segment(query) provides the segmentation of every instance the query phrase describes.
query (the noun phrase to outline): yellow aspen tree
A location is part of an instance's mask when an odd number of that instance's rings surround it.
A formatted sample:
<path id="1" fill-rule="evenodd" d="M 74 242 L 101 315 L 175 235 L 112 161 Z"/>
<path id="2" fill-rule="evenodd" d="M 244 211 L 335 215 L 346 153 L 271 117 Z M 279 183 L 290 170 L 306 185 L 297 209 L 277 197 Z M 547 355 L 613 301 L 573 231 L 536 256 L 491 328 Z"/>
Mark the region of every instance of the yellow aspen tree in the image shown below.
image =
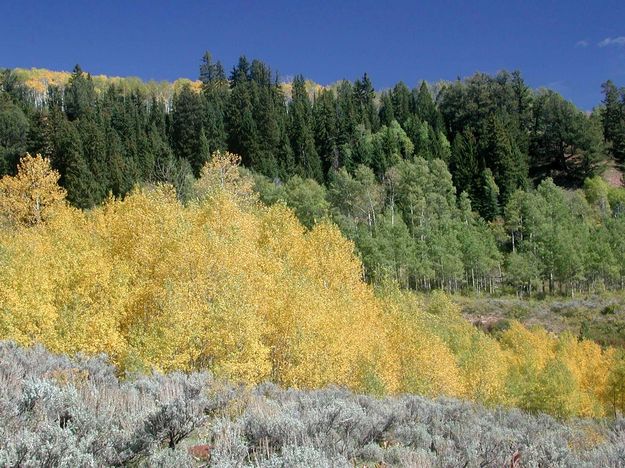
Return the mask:
<path id="1" fill-rule="evenodd" d="M 397 363 L 397 373 L 399 381 L 399 391 L 420 394 L 432 397 L 443 395 L 461 397 L 465 394 L 465 383 L 455 356 L 443 341 L 426 328 L 425 324 L 437 318 L 426 316 L 422 309 L 422 305 L 413 294 L 387 286 L 384 292 L 384 314 L 383 323 L 388 332 L 390 348 L 393 356 Z"/>
<path id="2" fill-rule="evenodd" d="M 47 220 L 55 211 L 59 207 L 65 204 L 66 191 L 58 186 L 59 173 L 51 168 L 50 161 L 38 155 L 34 157 L 27 154 L 19 162 L 16 176 L 4 176 L 0 181 L 0 214 L 9 222 L 16 225 L 31 226 Z"/>
<path id="3" fill-rule="evenodd" d="M 559 337 L 557 349 L 557 354 L 570 371 L 575 381 L 575 385 L 579 398 L 577 415 L 585 417 L 600 417 L 605 416 L 605 411 L 609 402 L 609 381 L 614 359 L 613 358 L 614 353 L 612 349 L 603 350 L 598 344 L 588 340 L 579 340 L 570 334 L 565 334 Z"/>

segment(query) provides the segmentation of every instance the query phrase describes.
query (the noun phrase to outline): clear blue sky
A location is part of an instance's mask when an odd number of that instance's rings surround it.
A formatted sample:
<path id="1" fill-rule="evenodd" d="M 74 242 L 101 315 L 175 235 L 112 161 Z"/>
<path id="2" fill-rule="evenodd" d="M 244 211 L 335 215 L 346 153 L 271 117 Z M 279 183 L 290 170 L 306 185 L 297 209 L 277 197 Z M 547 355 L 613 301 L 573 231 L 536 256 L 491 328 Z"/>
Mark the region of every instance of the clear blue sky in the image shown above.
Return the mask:
<path id="1" fill-rule="evenodd" d="M 384 89 L 401 80 L 412 86 L 422 79 L 433 81 L 467 76 L 476 71 L 492 73 L 502 69 L 520 69 L 531 87 L 547 86 L 558 91 L 584 109 L 590 109 L 601 100 L 600 84 L 608 78 L 625 87 L 625 1 L 444 1 L 321 1 L 231 0 L 222 2 L 153 0 L 149 1 L 56 1 L 0 0 L 0 67 L 37 67 L 68 71 L 77 63 L 91 73 L 169 80 L 181 77 L 197 78 L 202 51 L 208 50 L 230 70 L 240 55 L 261 59 L 286 77 L 299 73 L 324 85 L 343 78 L 354 79 L 368 71 L 376 89 Z"/>

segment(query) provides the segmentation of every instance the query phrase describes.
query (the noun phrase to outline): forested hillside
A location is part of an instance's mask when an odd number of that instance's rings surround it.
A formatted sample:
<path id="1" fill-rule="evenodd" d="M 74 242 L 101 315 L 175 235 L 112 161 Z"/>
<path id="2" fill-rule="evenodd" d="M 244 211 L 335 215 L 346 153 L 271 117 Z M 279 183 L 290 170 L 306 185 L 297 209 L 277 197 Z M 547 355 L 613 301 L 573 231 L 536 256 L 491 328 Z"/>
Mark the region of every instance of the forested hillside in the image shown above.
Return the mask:
<path id="1" fill-rule="evenodd" d="M 231 381 L 255 384 L 268 380 L 288 387 L 317 388 L 333 384 L 376 395 L 410 393 L 434 397 L 444 395 L 468 399 L 487 405 L 515 406 L 564 418 L 572 416 L 609 416 L 625 408 L 625 361 L 622 349 L 609 348 L 567 332 L 559 336 L 514 322 L 489 336 L 462 318 L 458 306 L 440 291 L 430 296 L 427 302 L 387 281 L 376 289 L 362 280 L 362 265 L 354 253 L 354 245 L 332 224 L 323 220 L 307 230 L 284 204 L 264 205 L 252 189 L 254 180 L 237 167 L 238 158 L 230 153 L 216 153 L 202 169 L 185 205 L 179 201 L 171 184 L 136 189 L 122 198 L 111 198 L 91 210 L 80 210 L 67 204 L 64 190 L 56 184 L 60 176 L 41 156 L 22 158 L 16 177 L 6 176 L 0 181 L 0 338 L 26 346 L 41 343 L 52 351 L 71 355 L 106 353 L 124 376 L 139 371 L 208 370 Z"/>
<path id="2" fill-rule="evenodd" d="M 192 183 L 215 150 L 228 150 L 241 155 L 245 167 L 253 173 L 256 189 L 265 203 L 287 203 L 307 228 L 324 219 L 331 219 L 357 246 L 369 281 L 379 284 L 390 277 L 406 288 L 489 291 L 509 290 L 527 295 L 622 289 L 625 275 L 623 190 L 598 178 L 607 164 L 616 175 L 625 155 L 625 90 L 608 81 L 603 85 L 604 99 L 590 114 L 582 111 L 553 91 L 529 89 L 518 72 L 490 76 L 479 73 L 461 81 L 431 85 L 424 82 L 412 89 L 402 83 L 377 93 L 369 76 L 321 88 L 298 75 L 290 84 L 281 83 L 268 65 L 242 57 L 228 76 L 220 62 L 205 54 L 200 67 L 199 81 L 180 80 L 173 84 L 90 76 L 78 67 L 70 74 L 31 70 L 4 70 L 0 80 L 0 172 L 14 175 L 19 158 L 28 152 L 49 157 L 73 206 L 89 209 L 105 201 L 109 194 L 123 197 L 137 185 L 171 183 L 182 202 L 192 198 Z"/>

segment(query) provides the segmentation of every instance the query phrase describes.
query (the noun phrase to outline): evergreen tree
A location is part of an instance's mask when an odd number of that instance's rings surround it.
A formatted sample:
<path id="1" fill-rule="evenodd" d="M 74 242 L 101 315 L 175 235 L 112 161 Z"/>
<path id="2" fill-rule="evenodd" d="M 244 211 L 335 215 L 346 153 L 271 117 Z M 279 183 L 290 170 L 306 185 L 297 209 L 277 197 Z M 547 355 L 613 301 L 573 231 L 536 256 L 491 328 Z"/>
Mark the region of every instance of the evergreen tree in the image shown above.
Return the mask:
<path id="1" fill-rule="evenodd" d="M 473 134 L 470 130 L 466 130 L 462 133 L 457 134 L 454 140 L 451 151 L 450 171 L 453 175 L 454 183 L 459 192 L 465 192 L 469 195 L 471 199 L 476 200 L 481 190 L 477 183 L 482 168 L 479 160 L 477 142 Z"/>
<path id="2" fill-rule="evenodd" d="M 379 125 L 378 117 L 375 105 L 375 91 L 371 81 L 366 72 L 363 76 L 362 80 L 356 80 L 353 87 L 353 94 L 356 112 L 358 116 L 358 123 L 363 124 L 365 128 L 371 131 L 375 131 L 378 129 Z"/>
<path id="3" fill-rule="evenodd" d="M 604 106 L 603 115 L 603 123 L 605 139 L 611 143 L 611 153 L 613 157 L 621 161 L 625 160 L 625 88 L 617 89 L 613 82 L 609 80 L 602 85 L 602 89 L 604 96 L 603 102 Z"/>
<path id="4" fill-rule="evenodd" d="M 202 62 L 200 66 L 200 75 L 199 77 L 204 87 L 210 87 L 216 84 L 226 82 L 226 78 L 223 66 L 220 61 L 214 62 L 212 60 L 212 55 L 207 50 L 202 57 Z"/>
<path id="5" fill-rule="evenodd" d="M 281 141 L 280 112 L 280 107 L 284 106 L 284 98 L 279 88 L 272 83 L 271 71 L 269 67 L 260 61 L 254 60 L 252 63 L 250 84 L 253 102 L 253 116 L 258 134 L 255 152 L 251 157 L 253 166 L 258 171 L 270 177 L 277 177 L 279 169 L 278 162 L 276 158 L 279 154 Z"/>
<path id="6" fill-rule="evenodd" d="M 391 95 L 387 92 L 383 92 L 380 98 L 381 103 L 380 106 L 379 116 L 380 124 L 388 126 L 395 119 L 392 100 Z"/>
<path id="7" fill-rule="evenodd" d="M 208 151 L 202 151 L 201 144 L 201 137 L 203 130 L 202 122 L 203 120 L 201 100 L 199 95 L 193 91 L 189 85 L 184 85 L 179 93 L 174 96 L 172 114 L 172 144 L 175 154 L 178 158 L 188 160 L 195 174 L 198 175 L 201 169 L 208 157 Z M 204 136 L 205 143 L 207 141 L 206 136 Z"/>
<path id="8" fill-rule="evenodd" d="M 353 147 L 356 136 L 356 128 L 358 124 L 356 106 L 355 108 L 353 93 L 353 87 L 351 83 L 347 81 L 342 81 L 337 88 L 337 125 L 338 129 L 337 142 L 339 150 L 339 166 L 345 167 L 349 170 L 354 169 Z"/>
<path id="9" fill-rule="evenodd" d="M 519 187 L 523 188 L 527 185 L 528 171 L 527 163 L 525 157 L 520 150 L 511 136 L 504 119 L 499 116 L 494 116 L 490 118 L 488 136 L 484 150 L 484 158 L 486 166 L 492 169 L 493 175 L 496 183 L 500 190 L 501 201 L 504 205 L 512 193 Z"/>
<path id="10" fill-rule="evenodd" d="M 500 191 L 490 169 L 486 168 L 483 173 L 482 180 L 482 185 L 477 204 L 481 215 L 487 220 L 490 221 L 496 218 L 499 214 L 499 199 Z"/>
<path id="11" fill-rule="evenodd" d="M 538 95 L 535 101 L 535 122 L 532 130 L 531 145 L 532 159 L 537 166 L 545 165 L 552 170 L 554 176 L 562 175 L 581 178 L 597 170 L 604 157 L 603 138 L 597 131 L 597 122 L 594 122 L 571 103 L 565 100 L 555 92 L 547 91 Z"/>
<path id="12" fill-rule="evenodd" d="M 335 171 L 339 169 L 340 162 L 339 157 L 339 151 L 337 143 L 338 137 L 337 112 L 337 105 L 334 93 L 330 90 L 322 90 L 315 100 L 313 109 L 314 129 L 316 149 L 322 161 L 324 174 L 326 174 L 331 170 Z"/>
<path id="13" fill-rule="evenodd" d="M 90 75 L 83 72 L 79 65 L 76 65 L 65 89 L 64 96 L 64 104 L 67 117 L 71 121 L 93 113 L 96 103 L 94 86 Z"/>
<path id="14" fill-rule="evenodd" d="M 257 140 L 256 131 L 256 126 L 253 118 L 251 97 L 249 91 L 249 87 L 243 85 L 239 85 L 232 90 L 226 114 L 226 120 L 228 135 L 228 146 L 230 150 L 242 156 L 245 165 L 252 167 L 251 162 L 250 153 L 254 153 L 254 146 Z"/>
<path id="15" fill-rule="evenodd" d="M 321 161 L 316 151 L 313 131 L 312 108 L 305 86 L 304 78 L 299 74 L 293 81 L 293 95 L 292 100 L 289 105 L 289 132 L 295 160 L 296 172 L 303 177 L 311 178 L 319 181 L 323 180 L 322 168 Z"/>
<path id="16" fill-rule="evenodd" d="M 97 193 L 97 185 L 83 155 L 83 149 L 79 134 L 74 125 L 63 118 L 55 129 L 53 153 L 51 158 L 54 168 L 61 172 L 60 184 L 66 189 L 68 194 L 67 198 L 74 205 L 80 208 L 91 208 L 94 204 L 94 193 Z"/>
<path id="17" fill-rule="evenodd" d="M 246 82 L 250 80 L 250 66 L 249 62 L 245 56 L 241 56 L 237 64 L 233 69 L 230 76 L 230 86 L 233 88 L 242 83 Z"/>
<path id="18" fill-rule="evenodd" d="M 426 82 L 423 80 L 420 86 L 414 97 L 414 112 L 420 120 L 429 123 L 436 133 L 442 130 L 443 125 L 442 122 L 442 117 L 435 104 L 432 98 L 432 96 Z"/>
<path id="19" fill-rule="evenodd" d="M 29 120 L 20 107 L 14 104 L 8 94 L 0 91 L 0 174 L 12 173 L 20 157 L 25 153 L 28 143 L 30 124 Z"/>
<path id="20" fill-rule="evenodd" d="M 407 121 L 410 117 L 412 113 L 412 96 L 410 90 L 403 82 L 400 82 L 394 86 L 390 94 L 394 117 L 404 128 Z"/>
<path id="21" fill-rule="evenodd" d="M 110 184 L 108 167 L 106 155 L 106 140 L 100 122 L 89 119 L 82 119 L 78 124 L 77 128 L 81 142 L 85 161 L 93 177 L 93 189 L 92 198 L 94 203 L 97 204 L 103 201 L 107 195 Z M 151 157 L 152 152 L 146 152 L 146 157 Z"/>
<path id="22" fill-rule="evenodd" d="M 200 69 L 200 78 L 204 99 L 204 112 L 203 127 L 210 151 L 225 150 L 227 138 L 224 119 L 228 96 L 228 82 L 226 78 L 222 64 L 218 61 L 213 63 L 211 54 L 207 51 L 203 57 Z"/>

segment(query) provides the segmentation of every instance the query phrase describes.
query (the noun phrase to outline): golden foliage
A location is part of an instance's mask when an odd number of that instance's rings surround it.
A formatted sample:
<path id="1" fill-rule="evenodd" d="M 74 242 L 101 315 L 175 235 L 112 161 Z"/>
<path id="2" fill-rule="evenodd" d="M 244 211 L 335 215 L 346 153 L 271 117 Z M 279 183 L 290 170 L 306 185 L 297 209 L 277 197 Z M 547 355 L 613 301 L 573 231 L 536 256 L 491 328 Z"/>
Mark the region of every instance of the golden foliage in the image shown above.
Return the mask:
<path id="1" fill-rule="evenodd" d="M 38 155 L 34 157 L 27 154 L 20 160 L 16 177 L 4 176 L 0 181 L 0 215 L 11 223 L 24 226 L 32 226 L 50 218 L 59 207 L 65 204 L 66 191 L 58 186 L 59 173 L 51 168 L 50 161 Z"/>
<path id="2" fill-rule="evenodd" d="M 253 189 L 254 183 L 250 177 L 242 177 L 239 169 L 241 161 L 241 157 L 232 153 L 217 151 L 211 156 L 211 160 L 204 165 L 200 173 L 200 177 L 196 182 L 194 188 L 197 199 L 201 201 L 220 192 L 226 192 L 236 199 L 240 203 L 257 201 L 256 195 Z"/>
<path id="3" fill-rule="evenodd" d="M 251 181 L 238 170 L 239 157 L 228 153 L 216 153 L 204 169 L 196 186 L 197 200 L 185 206 L 178 199 L 172 186 L 164 185 L 136 190 L 123 199 L 110 198 L 104 205 L 85 213 L 67 206 L 56 174 L 42 157 L 24 157 L 17 176 L 0 180 L 2 215 L 11 222 L 0 228 L 0 338 L 28 345 L 39 342 L 60 353 L 108 353 L 122 370 L 172 370 L 209 369 L 219 375 L 251 384 L 270 379 L 285 386 L 312 387 L 336 384 L 371 393 L 413 392 L 431 396 L 446 395 L 467 398 L 489 404 L 514 404 L 533 411 L 547 411 L 559 416 L 601 416 L 623 405 L 623 360 L 593 343 L 566 335 L 559 337 L 514 323 L 497 338 L 482 333 L 461 317 L 457 306 L 443 293 L 434 294 L 426 300 L 388 285 L 376 294 L 362 279 L 362 266 L 354 253 L 354 247 L 331 223 L 323 222 L 307 231 L 285 205 L 262 206 L 253 194 Z"/>

